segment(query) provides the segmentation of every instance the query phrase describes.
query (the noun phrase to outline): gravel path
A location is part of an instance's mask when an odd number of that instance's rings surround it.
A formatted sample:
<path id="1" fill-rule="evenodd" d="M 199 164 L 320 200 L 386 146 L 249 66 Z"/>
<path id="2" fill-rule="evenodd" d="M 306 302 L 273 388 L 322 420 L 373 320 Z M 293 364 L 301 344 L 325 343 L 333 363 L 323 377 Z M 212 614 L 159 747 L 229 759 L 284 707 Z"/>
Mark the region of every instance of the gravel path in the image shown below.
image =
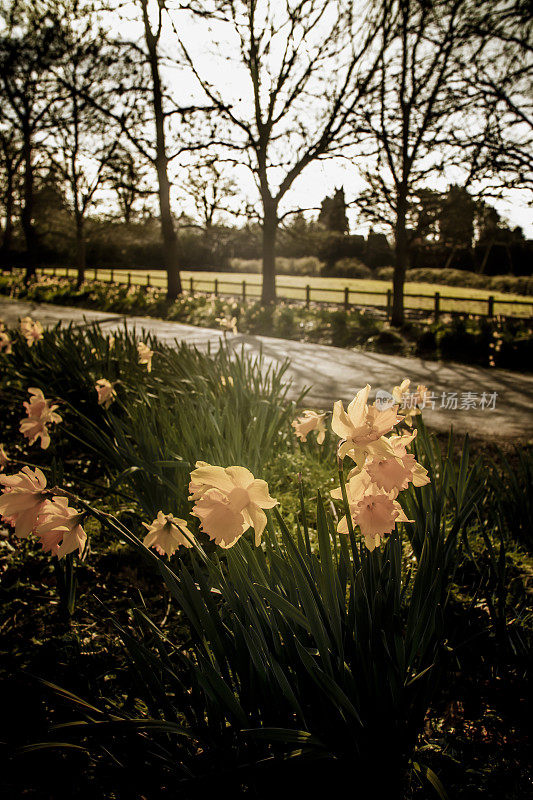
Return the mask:
<path id="1" fill-rule="evenodd" d="M 278 363 L 290 359 L 288 374 L 293 380 L 295 393 L 306 387 L 311 387 L 305 404 L 310 407 L 329 409 L 336 399 L 351 400 L 355 392 L 369 382 L 374 390 L 389 390 L 406 376 L 415 384 L 424 383 L 434 394 L 434 408 L 424 410 L 424 419 L 429 426 L 438 430 L 448 429 L 452 425 L 458 433 L 468 432 L 477 437 L 487 438 L 533 440 L 533 376 L 497 369 L 489 369 L 450 362 L 437 362 L 279 339 L 263 336 L 231 334 L 227 336 L 227 344 L 234 349 L 243 347 L 252 354 L 262 353 L 269 362 Z M 153 333 L 164 343 L 183 342 L 202 348 L 217 346 L 223 336 L 221 331 L 143 317 L 126 316 L 83 309 L 0 299 L 0 317 L 10 326 L 15 325 L 21 317 L 30 315 L 46 327 L 70 323 L 81 327 L 97 322 L 108 331 L 117 330 L 127 324 L 128 328 Z"/>

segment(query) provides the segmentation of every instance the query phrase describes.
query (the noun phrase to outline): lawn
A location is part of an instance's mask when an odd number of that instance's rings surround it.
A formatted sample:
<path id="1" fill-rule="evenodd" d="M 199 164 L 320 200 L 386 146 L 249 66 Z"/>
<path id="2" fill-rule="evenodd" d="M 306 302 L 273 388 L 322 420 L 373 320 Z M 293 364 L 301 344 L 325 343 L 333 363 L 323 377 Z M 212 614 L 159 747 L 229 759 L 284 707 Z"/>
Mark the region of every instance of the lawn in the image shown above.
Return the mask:
<path id="1" fill-rule="evenodd" d="M 528 318 L 533 316 L 533 298 L 527 299 L 522 295 L 478 289 L 457 287 L 436 284 L 407 282 L 405 286 L 406 298 L 405 308 L 434 311 L 435 292 L 440 292 L 440 312 L 458 312 L 476 314 L 487 314 L 489 295 L 494 297 L 496 314 Z M 306 285 L 311 287 L 310 301 L 337 303 L 343 303 L 345 288 L 350 290 L 349 301 L 359 306 L 386 306 L 386 291 L 393 286 L 387 281 L 368 279 L 353 279 L 282 275 L 277 277 L 278 294 L 283 298 L 304 301 L 306 296 Z M 253 273 L 239 273 L 182 270 L 181 275 L 185 288 L 189 289 L 191 277 L 196 291 L 214 291 L 214 281 L 218 279 L 218 289 L 221 294 L 242 295 L 243 281 L 246 281 L 246 296 L 251 299 L 260 297 L 261 275 Z M 160 270 L 137 270 L 130 272 L 117 269 L 113 271 L 114 281 L 127 282 L 130 273 L 132 284 L 146 284 L 148 274 L 153 287 L 166 287 L 166 273 Z M 97 275 L 101 280 L 109 280 L 111 270 L 98 268 Z M 94 269 L 87 270 L 87 278 L 94 277 Z M 56 275 L 65 274 L 65 270 L 57 268 Z"/>

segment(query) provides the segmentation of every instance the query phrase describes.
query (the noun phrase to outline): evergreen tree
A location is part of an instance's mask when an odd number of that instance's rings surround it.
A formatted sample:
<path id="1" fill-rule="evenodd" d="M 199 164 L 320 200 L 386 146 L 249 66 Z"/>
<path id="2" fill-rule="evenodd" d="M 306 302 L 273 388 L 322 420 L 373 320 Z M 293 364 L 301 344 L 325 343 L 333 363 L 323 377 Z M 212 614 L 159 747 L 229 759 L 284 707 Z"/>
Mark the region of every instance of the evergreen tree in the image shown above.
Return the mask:
<path id="1" fill-rule="evenodd" d="M 346 205 L 344 188 L 337 189 L 332 197 L 326 196 L 322 202 L 319 217 L 319 222 L 326 230 L 337 233 L 346 234 L 349 228 L 348 219 L 346 213 Z"/>

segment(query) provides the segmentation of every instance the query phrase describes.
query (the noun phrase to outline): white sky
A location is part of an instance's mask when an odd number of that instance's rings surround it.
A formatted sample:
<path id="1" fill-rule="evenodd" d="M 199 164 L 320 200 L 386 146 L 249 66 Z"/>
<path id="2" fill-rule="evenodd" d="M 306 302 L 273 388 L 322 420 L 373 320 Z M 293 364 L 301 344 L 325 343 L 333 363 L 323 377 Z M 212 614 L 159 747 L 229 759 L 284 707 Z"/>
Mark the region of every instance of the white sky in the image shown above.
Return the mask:
<path id="1" fill-rule="evenodd" d="M 177 12 L 174 16 L 176 26 L 182 25 L 180 32 L 194 57 L 200 74 L 218 84 L 223 73 L 222 87 L 231 89 L 231 94 L 244 104 L 248 103 L 249 89 L 247 77 L 230 58 L 237 42 L 223 41 L 227 27 L 222 23 L 209 24 L 209 34 L 213 37 L 206 42 L 207 24 L 197 25 L 185 25 L 186 17 L 183 12 Z M 342 159 L 330 159 L 310 164 L 296 181 L 286 197 L 282 210 L 318 207 L 325 196 L 331 195 L 336 187 L 344 187 L 347 203 L 357 195 L 364 185 L 355 168 Z M 520 225 L 528 238 L 533 238 L 533 209 L 526 204 L 531 201 L 531 193 L 512 191 L 502 200 L 487 199 L 512 226 Z M 163 70 L 163 76 L 168 88 L 177 101 L 184 103 L 205 98 L 195 78 L 182 67 Z M 141 40 L 142 32 L 139 9 L 123 7 L 120 29 L 121 35 Z M 259 200 L 251 175 L 244 167 L 234 171 L 232 175 L 248 200 L 259 206 Z M 184 212 L 194 217 L 194 205 L 180 194 L 178 187 L 174 184 L 172 192 L 173 205 L 176 213 Z M 349 210 L 348 214 L 352 233 L 365 233 L 370 226 L 363 220 L 358 220 L 356 210 Z M 176 37 L 167 26 L 163 41 L 163 51 L 171 55 L 176 51 Z M 224 45 L 218 48 L 218 58 L 214 54 L 214 42 L 217 38 Z M 446 189 L 446 180 L 439 187 L 432 183 L 432 188 Z M 173 170 L 175 179 L 180 170 L 177 163 Z M 130 21 L 124 19 L 125 13 Z"/>

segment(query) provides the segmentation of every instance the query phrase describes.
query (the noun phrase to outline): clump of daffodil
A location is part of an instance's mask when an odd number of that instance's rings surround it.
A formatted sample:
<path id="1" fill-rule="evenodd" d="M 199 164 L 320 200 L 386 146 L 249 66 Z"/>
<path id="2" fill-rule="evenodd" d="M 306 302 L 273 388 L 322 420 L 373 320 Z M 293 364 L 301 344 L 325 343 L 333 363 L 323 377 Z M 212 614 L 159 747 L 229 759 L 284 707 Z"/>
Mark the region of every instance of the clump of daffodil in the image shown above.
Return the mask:
<path id="1" fill-rule="evenodd" d="M 338 450 L 338 456 L 341 461 L 347 456 L 357 464 L 349 473 L 346 488 L 349 514 L 353 525 L 359 526 L 369 551 L 378 546 L 385 535 L 391 533 L 397 522 L 409 522 L 397 500 L 399 493 L 407 488 L 410 483 L 416 486 L 423 486 L 429 482 L 428 472 L 407 449 L 416 436 L 416 430 L 408 434 L 391 433 L 395 425 L 404 420 L 397 414 L 398 405 L 383 411 L 368 405 L 370 385 L 359 391 L 345 413 L 339 400 L 334 406 L 332 429 L 342 438 Z M 410 385 L 407 379 L 392 391 L 394 399 L 399 403 Z M 349 530 L 348 521 L 345 515 L 338 524 L 337 532 L 346 534 Z M 342 500 L 342 487 L 330 492 L 334 499 Z M 418 387 L 420 396 L 428 392 L 424 387 Z"/>

